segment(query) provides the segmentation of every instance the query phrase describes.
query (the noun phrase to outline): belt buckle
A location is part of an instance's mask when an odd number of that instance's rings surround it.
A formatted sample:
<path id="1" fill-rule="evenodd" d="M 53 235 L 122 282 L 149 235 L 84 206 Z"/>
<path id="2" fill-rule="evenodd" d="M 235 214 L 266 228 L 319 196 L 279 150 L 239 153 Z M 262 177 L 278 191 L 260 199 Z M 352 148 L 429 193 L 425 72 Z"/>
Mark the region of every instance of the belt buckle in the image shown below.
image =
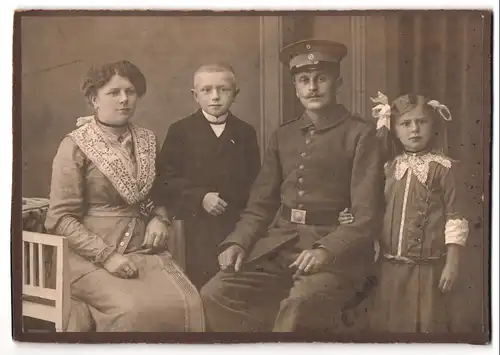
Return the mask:
<path id="1" fill-rule="evenodd" d="M 292 223 L 305 224 L 306 220 L 306 211 L 304 210 L 295 209 L 291 209 L 291 217 L 290 219 Z"/>

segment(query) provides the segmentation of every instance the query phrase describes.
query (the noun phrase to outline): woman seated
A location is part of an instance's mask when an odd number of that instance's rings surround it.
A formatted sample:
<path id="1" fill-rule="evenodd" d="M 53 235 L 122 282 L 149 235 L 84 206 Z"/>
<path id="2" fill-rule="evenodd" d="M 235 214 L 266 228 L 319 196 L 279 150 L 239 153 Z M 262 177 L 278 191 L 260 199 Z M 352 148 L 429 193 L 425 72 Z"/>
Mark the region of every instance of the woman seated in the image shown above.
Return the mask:
<path id="1" fill-rule="evenodd" d="M 154 133 L 131 123 L 137 101 L 146 93 L 146 81 L 140 70 L 127 60 L 90 68 L 82 86 L 83 92 L 94 110 L 94 115 L 79 120 L 77 129 L 68 134 L 62 141 L 53 162 L 50 203 L 45 224 L 48 232 L 64 236 L 68 239 L 72 298 L 87 305 L 97 332 L 163 332 L 204 331 L 204 322 L 202 304 L 196 289 L 174 261 L 166 248 L 170 222 L 165 209 L 152 203 L 149 194 L 156 175 L 155 166 L 157 143 Z M 70 317 L 69 331 L 79 331 L 78 322 Z M 72 315 L 79 314 L 77 306 Z"/>

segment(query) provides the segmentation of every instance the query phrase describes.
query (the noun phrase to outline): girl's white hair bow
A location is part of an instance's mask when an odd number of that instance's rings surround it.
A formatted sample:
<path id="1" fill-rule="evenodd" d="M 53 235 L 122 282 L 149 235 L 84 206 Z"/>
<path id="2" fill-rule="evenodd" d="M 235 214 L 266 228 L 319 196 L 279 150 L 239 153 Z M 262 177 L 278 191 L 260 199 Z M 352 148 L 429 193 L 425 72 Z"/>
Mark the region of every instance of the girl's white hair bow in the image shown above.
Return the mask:
<path id="1" fill-rule="evenodd" d="M 427 103 L 427 104 L 437 111 L 440 116 L 445 120 L 447 121 L 451 121 L 452 117 L 450 111 L 447 106 L 446 106 L 442 104 L 436 100 L 432 100 Z"/>
<path id="2" fill-rule="evenodd" d="M 86 124 L 91 122 L 94 118 L 94 116 L 85 116 L 83 117 L 79 117 L 77 120 L 76 126 L 79 127 L 80 127 Z"/>
<path id="3" fill-rule="evenodd" d="M 389 104 L 387 96 L 383 94 L 379 90 L 378 96 L 374 98 L 369 97 L 373 103 L 379 104 L 372 108 L 372 116 L 377 119 L 377 130 L 384 126 L 390 130 L 390 122 L 391 108 Z"/>

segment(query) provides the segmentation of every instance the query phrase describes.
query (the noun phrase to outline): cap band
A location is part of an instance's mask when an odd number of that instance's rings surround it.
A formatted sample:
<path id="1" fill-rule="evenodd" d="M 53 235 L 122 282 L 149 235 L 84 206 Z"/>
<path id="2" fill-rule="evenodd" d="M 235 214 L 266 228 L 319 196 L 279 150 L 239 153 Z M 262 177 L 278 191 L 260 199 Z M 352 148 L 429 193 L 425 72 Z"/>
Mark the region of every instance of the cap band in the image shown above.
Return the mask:
<path id="1" fill-rule="evenodd" d="M 340 63 L 338 59 L 327 54 L 320 52 L 312 52 L 306 53 L 299 54 L 290 60 L 289 65 L 290 69 L 294 68 L 294 67 L 298 68 L 302 66 L 318 64 L 320 62 Z"/>

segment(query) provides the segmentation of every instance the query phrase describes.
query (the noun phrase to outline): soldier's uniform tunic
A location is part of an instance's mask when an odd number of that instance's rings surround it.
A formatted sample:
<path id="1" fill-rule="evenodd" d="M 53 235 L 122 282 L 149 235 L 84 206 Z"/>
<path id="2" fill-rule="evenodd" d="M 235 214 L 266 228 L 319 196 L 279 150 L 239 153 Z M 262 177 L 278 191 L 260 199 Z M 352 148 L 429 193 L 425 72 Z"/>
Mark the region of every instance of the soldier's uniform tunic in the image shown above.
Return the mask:
<path id="1" fill-rule="evenodd" d="M 383 168 L 373 125 L 358 117 L 352 116 L 343 105 L 334 105 L 329 116 L 314 125 L 306 114 L 281 126 L 271 137 L 263 165 L 251 192 L 249 202 L 234 230 L 221 245 L 221 252 L 233 243 L 243 246 L 247 254 L 243 268 L 239 273 L 220 271 L 201 291 L 209 329 L 213 331 L 266 331 L 333 330 L 341 308 L 363 283 L 372 265 L 374 254 L 372 237 L 380 224 L 380 205 L 383 194 Z M 303 250 L 320 247 L 326 248 L 334 257 L 333 263 L 316 274 L 294 275 L 295 270 L 288 267 Z M 354 223 L 338 226 L 338 214 L 348 206 L 355 217 Z"/>

